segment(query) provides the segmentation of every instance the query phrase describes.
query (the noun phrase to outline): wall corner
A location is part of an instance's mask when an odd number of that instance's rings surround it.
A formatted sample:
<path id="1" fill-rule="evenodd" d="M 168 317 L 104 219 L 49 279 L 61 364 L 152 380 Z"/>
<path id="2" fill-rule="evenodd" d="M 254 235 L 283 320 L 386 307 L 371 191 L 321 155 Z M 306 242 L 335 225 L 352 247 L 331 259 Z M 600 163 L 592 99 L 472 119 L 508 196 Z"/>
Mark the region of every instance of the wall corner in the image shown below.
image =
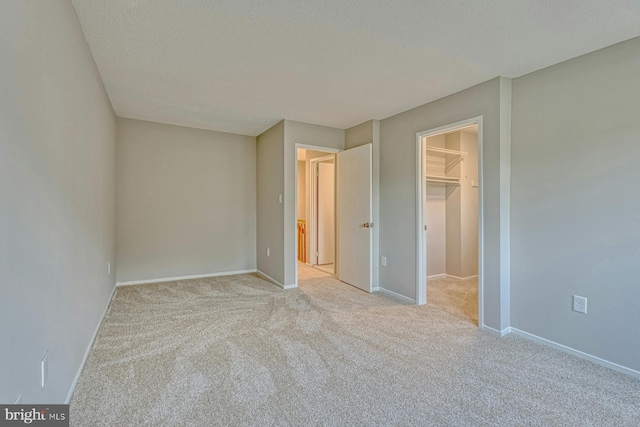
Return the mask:
<path id="1" fill-rule="evenodd" d="M 500 77 L 499 82 L 500 153 L 500 329 L 502 330 L 511 326 L 510 294 L 511 274 L 510 244 L 511 230 L 510 224 L 511 210 L 511 127 L 512 95 L 512 79 Z"/>

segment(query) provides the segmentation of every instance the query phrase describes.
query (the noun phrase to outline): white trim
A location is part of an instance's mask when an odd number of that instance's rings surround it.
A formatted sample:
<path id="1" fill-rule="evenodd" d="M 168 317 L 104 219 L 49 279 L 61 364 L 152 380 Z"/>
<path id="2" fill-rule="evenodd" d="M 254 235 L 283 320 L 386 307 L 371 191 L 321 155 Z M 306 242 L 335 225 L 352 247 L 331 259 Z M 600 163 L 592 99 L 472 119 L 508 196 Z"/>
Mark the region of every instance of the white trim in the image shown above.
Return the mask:
<path id="1" fill-rule="evenodd" d="M 572 348 L 555 342 L 515 328 L 511 327 L 510 330 L 514 334 L 538 343 L 564 352 L 594 363 L 634 377 L 640 379 L 640 371 L 635 370 L 615 363 L 589 354 Z"/>
<path id="2" fill-rule="evenodd" d="M 309 160 L 310 163 L 329 162 L 333 161 L 334 163 L 336 159 L 335 154 L 336 153 L 330 153 L 325 156 L 319 157 L 314 158 Z"/>
<path id="3" fill-rule="evenodd" d="M 254 269 L 250 269 L 248 270 L 242 270 L 222 272 L 206 274 L 171 277 L 153 279 L 118 282 L 117 281 L 116 286 L 129 286 L 134 285 L 167 282 L 173 281 L 194 279 L 211 277 L 224 276 L 237 275 L 241 274 L 254 273 L 258 270 Z"/>
<path id="4" fill-rule="evenodd" d="M 331 148 L 328 147 L 311 145 L 305 144 L 295 143 L 295 149 L 300 148 L 302 149 L 315 151 L 331 153 L 337 153 L 345 150 L 341 149 Z M 297 161 L 297 157 L 296 155 L 296 159 Z"/>
<path id="5" fill-rule="evenodd" d="M 114 286 L 110 296 L 105 307 L 98 323 L 94 331 L 86 350 L 82 360 L 75 377 L 71 385 L 67 396 L 64 404 L 69 404 L 73 396 L 76 387 L 82 372 L 87 361 L 97 335 L 107 313 L 112 300 L 116 292 L 117 286 Z"/>
<path id="6" fill-rule="evenodd" d="M 472 279 L 480 277 L 477 275 L 464 277 L 460 277 L 452 275 L 446 275 L 447 277 L 448 278 L 456 280 L 463 281 Z"/>
<path id="7" fill-rule="evenodd" d="M 484 126 L 483 121 L 483 116 L 479 116 L 478 121 L 478 136 L 477 140 L 478 158 L 478 316 L 479 324 L 484 325 L 484 165 L 484 158 L 483 154 L 484 150 L 483 131 Z"/>
<path id="8" fill-rule="evenodd" d="M 500 337 L 503 337 L 508 334 L 512 332 L 512 328 L 508 327 L 502 330 L 498 330 L 490 327 L 486 325 L 483 325 L 479 328 L 484 331 Z"/>
<path id="9" fill-rule="evenodd" d="M 484 314 L 484 225 L 483 156 L 483 115 L 432 129 L 416 133 L 416 241 L 416 301 L 418 305 L 426 304 L 427 298 L 427 292 L 426 241 L 424 237 L 424 209 L 422 196 L 425 184 L 422 178 L 425 174 L 422 155 L 426 137 L 431 137 L 477 124 L 478 128 L 477 146 L 478 154 L 478 256 L 478 306 L 479 324 L 483 326 Z"/>
<path id="10" fill-rule="evenodd" d="M 260 276 L 266 280 L 276 285 L 285 290 L 292 289 L 298 288 L 297 284 L 285 285 L 279 282 L 268 275 L 259 270 L 254 270 L 254 273 Z"/>
<path id="11" fill-rule="evenodd" d="M 457 280 L 460 281 L 470 280 L 471 279 L 478 278 L 478 275 L 463 277 L 456 276 L 443 273 L 444 274 L 439 274 L 428 276 L 427 277 L 427 281 L 432 280 L 444 278 Z"/>
<path id="12" fill-rule="evenodd" d="M 415 300 L 405 296 L 381 287 L 377 288 L 377 292 L 393 297 L 402 301 L 405 302 L 412 304 L 417 304 Z"/>

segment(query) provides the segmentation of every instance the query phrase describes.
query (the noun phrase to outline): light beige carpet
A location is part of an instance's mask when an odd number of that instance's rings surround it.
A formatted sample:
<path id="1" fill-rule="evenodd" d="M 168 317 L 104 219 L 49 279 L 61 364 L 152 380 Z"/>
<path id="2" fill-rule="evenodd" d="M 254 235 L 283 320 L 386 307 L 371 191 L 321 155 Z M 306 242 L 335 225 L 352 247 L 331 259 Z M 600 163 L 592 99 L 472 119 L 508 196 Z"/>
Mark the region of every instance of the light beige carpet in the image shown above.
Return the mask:
<path id="1" fill-rule="evenodd" d="M 300 289 L 284 291 L 252 274 L 118 288 L 71 401 L 71 424 L 75 426 L 188 426 L 334 425 L 535 426 L 637 426 L 640 415 L 640 381 L 580 359 L 517 337 L 499 338 L 478 330 L 475 326 L 434 306 L 413 307 L 379 295 L 370 295 L 330 278 L 326 273 L 301 266 Z"/>
<path id="2" fill-rule="evenodd" d="M 460 280 L 449 278 L 438 278 L 427 281 L 427 303 L 440 308 L 455 316 L 468 321 L 474 325 L 478 325 L 478 282 L 477 278 L 465 280 Z"/>

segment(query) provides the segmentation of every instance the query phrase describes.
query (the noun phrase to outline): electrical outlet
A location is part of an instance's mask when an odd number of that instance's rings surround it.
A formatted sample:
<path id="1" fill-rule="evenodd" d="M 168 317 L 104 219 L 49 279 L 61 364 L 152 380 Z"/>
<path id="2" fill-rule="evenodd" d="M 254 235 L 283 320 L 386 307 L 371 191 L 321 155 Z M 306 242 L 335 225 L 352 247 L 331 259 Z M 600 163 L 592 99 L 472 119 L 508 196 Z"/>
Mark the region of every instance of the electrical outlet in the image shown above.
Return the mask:
<path id="1" fill-rule="evenodd" d="M 279 194 L 279 198 L 278 199 L 280 204 L 284 203 L 283 202 L 283 195 L 281 194 Z"/>
<path id="2" fill-rule="evenodd" d="M 386 267 L 387 265 L 387 260 L 385 256 L 382 256 L 381 259 L 381 265 Z"/>
<path id="3" fill-rule="evenodd" d="M 108 264 L 108 268 L 107 268 L 109 276 L 111 273 L 111 264 L 110 262 L 106 263 Z"/>
<path id="4" fill-rule="evenodd" d="M 41 388 L 44 388 L 47 380 L 48 378 L 48 352 L 45 352 L 45 354 L 42 359 L 41 362 Z"/>
<path id="5" fill-rule="evenodd" d="M 587 313 L 587 298 L 576 295 L 573 295 L 573 311 L 574 311 L 585 314 Z"/>
<path id="6" fill-rule="evenodd" d="M 20 393 L 16 399 L 14 403 L 14 404 L 18 405 L 22 403 L 22 396 Z"/>
<path id="7" fill-rule="evenodd" d="M 267 248 L 266 250 L 266 254 L 269 258 L 270 256 L 270 248 Z"/>

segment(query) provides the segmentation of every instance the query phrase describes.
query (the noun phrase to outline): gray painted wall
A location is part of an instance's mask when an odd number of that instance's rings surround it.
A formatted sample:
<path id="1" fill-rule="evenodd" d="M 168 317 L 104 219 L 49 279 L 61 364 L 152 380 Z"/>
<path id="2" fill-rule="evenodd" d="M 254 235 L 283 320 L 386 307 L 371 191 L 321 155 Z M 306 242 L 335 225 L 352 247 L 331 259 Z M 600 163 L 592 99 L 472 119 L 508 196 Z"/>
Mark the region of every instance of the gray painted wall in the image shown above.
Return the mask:
<path id="1" fill-rule="evenodd" d="M 372 209 L 373 209 L 371 221 L 374 225 L 372 236 L 373 251 L 372 280 L 374 290 L 379 288 L 380 248 L 380 177 L 380 120 L 370 120 L 354 127 L 345 130 L 345 149 L 351 149 L 366 144 L 372 143 Z"/>
<path id="2" fill-rule="evenodd" d="M 257 241 L 256 245 L 257 257 L 257 269 L 283 285 L 285 277 L 284 270 L 284 259 L 285 249 L 283 236 L 285 235 L 284 220 L 284 203 L 279 203 L 279 195 L 284 195 L 284 151 L 285 121 L 283 120 L 257 137 Z M 267 247 L 270 251 L 270 256 L 267 256 Z"/>
<path id="3" fill-rule="evenodd" d="M 252 137 L 128 119 L 119 119 L 117 137 L 117 235 L 118 281 L 122 282 L 256 269 L 256 139 Z"/>
<path id="4" fill-rule="evenodd" d="M 0 5 L 0 161 L 0 334 L 0 403 L 12 403 L 22 393 L 24 403 L 64 403 L 115 284 L 115 164 L 116 152 L 115 117 L 72 5 L 67 1 L 2 1 Z M 49 358 L 48 381 L 45 388 L 40 388 L 40 361 L 46 350 Z M 107 262 L 112 262 L 112 274 L 107 274 Z"/>
<path id="5" fill-rule="evenodd" d="M 345 129 L 345 149 L 348 149 L 371 143 L 373 143 L 374 129 L 374 122 L 380 122 L 378 121 L 370 120 L 360 124 L 351 128 Z"/>
<path id="6" fill-rule="evenodd" d="M 297 251 L 296 240 L 297 230 L 295 194 L 296 174 L 295 170 L 296 160 L 296 144 L 302 144 L 337 149 L 344 149 L 345 131 L 338 129 L 288 120 L 284 120 L 284 163 L 283 168 L 284 174 L 282 182 L 284 190 L 284 212 L 283 216 L 284 238 L 284 279 L 282 283 L 286 286 L 295 285 L 295 271 L 297 260 Z M 259 180 L 263 176 L 259 170 Z"/>
<path id="7" fill-rule="evenodd" d="M 640 198 L 637 193 L 640 177 L 640 37 L 516 79 L 513 85 L 512 251 L 512 321 L 513 327 L 640 371 L 640 303 Z M 588 314 L 584 315 L 571 311 L 573 293 L 588 298 Z"/>
<path id="8" fill-rule="evenodd" d="M 478 116 L 483 116 L 483 149 L 484 169 L 483 173 L 484 199 L 484 324 L 492 328 L 501 330 L 509 326 L 508 304 L 502 304 L 509 287 L 508 264 L 501 260 L 501 251 L 508 250 L 508 207 L 501 206 L 509 196 L 504 193 L 504 180 L 508 180 L 509 157 L 500 154 L 509 143 L 508 132 L 502 132 L 506 126 L 501 119 L 501 94 L 504 99 L 502 109 L 511 107 L 506 101 L 511 82 L 504 78 L 497 78 L 493 80 L 380 121 L 380 254 L 387 257 L 387 267 L 380 267 L 380 286 L 408 297 L 414 299 L 416 288 L 416 193 L 417 160 L 416 133 Z"/>

